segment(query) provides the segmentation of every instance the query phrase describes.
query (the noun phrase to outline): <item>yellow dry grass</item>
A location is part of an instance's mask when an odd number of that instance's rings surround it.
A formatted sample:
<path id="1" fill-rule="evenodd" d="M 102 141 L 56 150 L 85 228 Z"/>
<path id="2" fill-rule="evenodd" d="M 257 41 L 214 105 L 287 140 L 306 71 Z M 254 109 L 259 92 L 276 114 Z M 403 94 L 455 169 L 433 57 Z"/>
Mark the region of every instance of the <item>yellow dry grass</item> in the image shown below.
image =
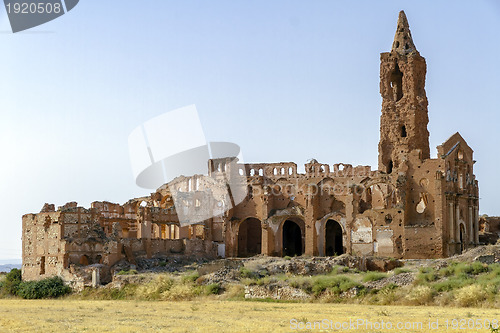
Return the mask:
<path id="1" fill-rule="evenodd" d="M 452 325 L 452 319 L 464 319 L 470 323 L 474 320 L 475 326 L 478 320 L 500 318 L 500 309 L 492 309 L 380 306 L 345 304 L 295 303 L 277 303 L 230 301 L 221 301 L 209 299 L 175 302 L 48 300 L 32 300 L 5 299 L 0 301 L 0 332 L 165 332 L 340 332 L 332 327 L 328 330 L 312 329 L 297 330 L 291 327 L 290 320 L 295 319 L 299 322 L 313 322 L 325 319 L 337 322 L 355 321 L 359 319 L 375 323 L 390 322 L 394 325 L 399 322 L 422 323 L 422 328 L 408 329 L 368 329 L 364 328 L 341 330 L 344 332 L 490 332 L 484 329 L 454 329 L 450 326 L 446 330 L 445 321 Z M 439 319 L 440 328 L 431 330 L 427 325 L 430 320 L 434 322 Z"/>

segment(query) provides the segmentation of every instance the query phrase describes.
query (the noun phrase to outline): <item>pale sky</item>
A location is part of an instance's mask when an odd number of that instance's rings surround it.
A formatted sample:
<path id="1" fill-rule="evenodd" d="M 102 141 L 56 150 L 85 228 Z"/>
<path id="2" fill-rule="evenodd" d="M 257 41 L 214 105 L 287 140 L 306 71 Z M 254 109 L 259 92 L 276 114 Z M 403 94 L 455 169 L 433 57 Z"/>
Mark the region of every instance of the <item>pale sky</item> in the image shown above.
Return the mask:
<path id="1" fill-rule="evenodd" d="M 500 215 L 496 202 L 499 177 L 496 165 L 500 163 L 497 130 L 500 120 L 500 2 L 493 0 L 459 1 L 294 1 L 284 0 L 266 1 L 166 1 L 82 0 L 73 10 L 56 20 L 22 33 L 11 34 L 4 7 L 0 7 L 0 37 L 2 48 L 0 55 L 0 197 L 1 207 L 0 260 L 21 258 L 21 215 L 40 211 L 45 201 L 59 206 L 71 200 L 87 208 L 92 201 L 106 200 L 119 203 L 150 193 L 135 185 L 128 153 L 128 135 L 145 121 L 171 110 L 192 104 L 196 105 L 207 141 L 229 141 L 240 145 L 246 162 L 294 161 L 301 167 L 310 157 L 331 164 L 339 162 L 376 167 L 381 99 L 379 92 L 379 53 L 391 50 L 399 10 L 405 10 L 416 47 L 427 62 L 426 90 L 429 101 L 429 126 L 432 157 L 436 155 L 436 147 L 458 130 L 475 152 L 475 173 L 480 183 L 480 214 Z"/>

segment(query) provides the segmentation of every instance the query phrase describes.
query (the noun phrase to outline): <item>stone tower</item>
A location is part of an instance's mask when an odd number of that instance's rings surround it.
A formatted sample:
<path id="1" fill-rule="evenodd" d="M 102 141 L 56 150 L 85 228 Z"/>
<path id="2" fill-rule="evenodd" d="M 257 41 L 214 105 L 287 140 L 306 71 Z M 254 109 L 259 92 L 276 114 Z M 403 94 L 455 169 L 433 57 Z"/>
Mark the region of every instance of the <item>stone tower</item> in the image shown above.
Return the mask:
<path id="1" fill-rule="evenodd" d="M 400 11 L 396 32 L 391 52 L 381 53 L 380 80 L 380 92 L 383 99 L 380 126 L 379 159 L 379 170 L 389 173 L 403 166 L 408 157 L 408 153 L 414 150 L 421 150 L 419 155 L 422 160 L 430 158 L 428 123 L 428 103 L 424 87 L 425 86 L 426 64 L 425 60 L 419 53 L 414 45 L 405 12 Z"/>

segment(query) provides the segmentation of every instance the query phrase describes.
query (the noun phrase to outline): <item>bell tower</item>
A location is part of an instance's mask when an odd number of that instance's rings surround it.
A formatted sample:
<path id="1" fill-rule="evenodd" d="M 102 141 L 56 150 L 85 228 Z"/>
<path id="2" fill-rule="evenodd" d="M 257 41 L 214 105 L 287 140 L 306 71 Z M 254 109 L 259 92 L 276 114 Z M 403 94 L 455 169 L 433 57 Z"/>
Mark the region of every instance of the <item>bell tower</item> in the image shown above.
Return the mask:
<path id="1" fill-rule="evenodd" d="M 397 29 L 391 51 L 381 54 L 380 77 L 380 91 L 382 98 L 382 113 L 380 123 L 379 161 L 379 170 L 390 173 L 400 168 L 407 159 L 409 152 L 420 149 L 420 156 L 422 160 L 430 158 L 428 123 L 428 103 L 425 91 L 426 62 L 417 50 L 413 42 L 405 12 L 401 11 L 398 18 Z"/>

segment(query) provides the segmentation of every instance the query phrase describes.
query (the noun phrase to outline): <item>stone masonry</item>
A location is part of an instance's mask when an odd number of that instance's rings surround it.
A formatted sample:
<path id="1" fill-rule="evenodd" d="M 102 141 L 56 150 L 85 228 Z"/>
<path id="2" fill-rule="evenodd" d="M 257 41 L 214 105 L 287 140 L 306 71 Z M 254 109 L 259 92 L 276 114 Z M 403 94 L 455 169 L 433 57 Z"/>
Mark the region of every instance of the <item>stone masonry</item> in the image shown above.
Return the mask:
<path id="1" fill-rule="evenodd" d="M 147 197 L 133 199 L 122 205 L 106 202 L 94 202 L 89 209 L 78 207 L 76 203 L 69 203 L 57 209 L 47 203 L 40 213 L 23 215 L 23 278 L 29 280 L 58 275 L 71 279 L 70 273 L 77 267 L 98 264 L 110 267 L 124 259 L 133 264 L 136 259 L 178 254 L 212 257 L 244 257 L 259 254 L 274 256 L 332 256 L 344 253 L 400 258 L 439 258 L 454 255 L 479 244 L 478 183 L 473 172 L 473 151 L 458 132 L 437 147 L 437 158 L 430 159 L 427 99 L 425 91 L 426 62 L 416 49 L 404 11 L 400 12 L 392 50 L 380 55 L 380 91 L 382 98 L 378 171 L 368 167 L 339 163 L 331 165 L 312 160 L 305 165 L 305 173 L 298 173 L 296 164 L 291 162 L 252 164 L 240 164 L 233 158 L 208 160 L 209 181 L 201 175 L 189 177 L 180 176 Z M 213 218 L 189 225 L 180 225 L 173 199 L 173 192 L 185 195 L 188 209 L 195 213 L 200 207 L 200 201 L 213 201 Z M 220 195 L 225 188 L 224 177 L 232 174 L 246 175 L 247 198 L 227 211 L 221 208 L 230 205 L 230 198 Z"/>

